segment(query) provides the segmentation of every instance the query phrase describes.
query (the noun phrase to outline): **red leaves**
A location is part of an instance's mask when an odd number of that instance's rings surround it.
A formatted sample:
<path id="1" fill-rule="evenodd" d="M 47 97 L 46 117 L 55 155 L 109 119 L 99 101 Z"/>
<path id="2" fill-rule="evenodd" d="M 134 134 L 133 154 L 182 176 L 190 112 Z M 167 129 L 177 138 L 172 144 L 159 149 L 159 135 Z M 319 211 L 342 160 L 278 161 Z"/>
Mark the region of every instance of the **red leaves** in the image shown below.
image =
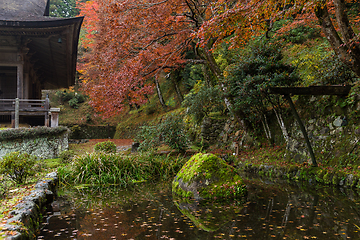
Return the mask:
<path id="1" fill-rule="evenodd" d="M 90 40 L 84 41 L 84 47 L 92 51 L 84 55 L 83 63 L 78 66 L 83 75 L 83 89 L 90 95 L 92 105 L 104 116 L 109 116 L 125 109 L 128 104 L 142 104 L 147 101 L 147 96 L 153 92 L 153 77 L 159 77 L 163 71 L 181 66 L 184 62 L 182 55 L 190 44 L 189 37 L 191 29 L 183 16 L 175 16 L 175 12 L 183 12 L 184 7 L 176 0 L 157 2 L 153 1 L 141 4 L 133 0 L 117 3 L 107 0 L 95 0 L 82 5 L 81 13 L 91 20 L 84 22 L 88 37 L 93 37 L 93 46 Z"/>

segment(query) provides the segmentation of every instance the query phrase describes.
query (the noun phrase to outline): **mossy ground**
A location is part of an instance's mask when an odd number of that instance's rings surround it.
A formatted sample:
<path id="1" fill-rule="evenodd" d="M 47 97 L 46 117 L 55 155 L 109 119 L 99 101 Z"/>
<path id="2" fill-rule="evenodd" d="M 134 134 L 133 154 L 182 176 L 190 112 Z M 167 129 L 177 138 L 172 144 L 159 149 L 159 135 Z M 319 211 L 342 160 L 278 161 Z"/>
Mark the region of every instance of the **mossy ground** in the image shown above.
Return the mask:
<path id="1" fill-rule="evenodd" d="M 37 167 L 37 173 L 29 179 L 26 183 L 19 185 L 14 183 L 0 175 L 0 181 L 3 187 L 6 186 L 7 190 L 4 194 L 0 196 L 0 239 L 4 239 L 7 235 L 11 235 L 13 232 L 1 232 L 3 226 L 6 222 L 8 218 L 8 214 L 24 197 L 29 195 L 31 191 L 35 189 L 35 185 L 37 181 L 45 176 L 46 174 L 56 170 L 56 168 L 62 165 L 60 159 L 47 159 L 43 160 L 39 160 Z"/>
<path id="2" fill-rule="evenodd" d="M 285 178 L 297 181 L 300 180 L 315 181 L 320 183 L 329 185 L 353 187 L 360 188 L 360 164 L 356 163 L 359 161 L 352 161 L 351 165 L 347 164 L 339 164 L 339 162 L 329 161 L 324 161 L 320 158 L 317 167 L 314 167 L 306 162 L 300 163 L 296 162 L 292 159 L 287 157 L 285 146 L 279 146 L 275 147 L 269 147 L 244 151 L 236 158 L 235 163 L 239 169 L 243 169 L 247 172 L 254 172 L 260 175 L 264 175 L 270 177 L 276 177 Z M 345 156 L 341 156 L 343 157 L 338 159 L 345 159 Z"/>

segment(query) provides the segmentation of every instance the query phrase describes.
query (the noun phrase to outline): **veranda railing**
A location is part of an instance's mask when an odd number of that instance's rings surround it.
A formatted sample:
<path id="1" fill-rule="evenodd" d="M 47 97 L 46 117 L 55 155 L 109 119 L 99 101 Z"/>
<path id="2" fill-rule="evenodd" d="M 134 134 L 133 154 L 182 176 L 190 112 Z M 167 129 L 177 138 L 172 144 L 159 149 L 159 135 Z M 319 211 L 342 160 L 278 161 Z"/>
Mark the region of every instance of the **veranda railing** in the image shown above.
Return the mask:
<path id="1" fill-rule="evenodd" d="M 11 115 L 11 119 L 12 127 L 19 128 L 19 116 L 22 115 L 30 116 L 33 115 L 44 115 L 45 119 L 45 126 L 49 126 L 49 120 L 50 102 L 48 96 L 45 100 L 26 99 L 18 99 L 20 98 L 12 99 L 0 99 L 0 115 Z"/>

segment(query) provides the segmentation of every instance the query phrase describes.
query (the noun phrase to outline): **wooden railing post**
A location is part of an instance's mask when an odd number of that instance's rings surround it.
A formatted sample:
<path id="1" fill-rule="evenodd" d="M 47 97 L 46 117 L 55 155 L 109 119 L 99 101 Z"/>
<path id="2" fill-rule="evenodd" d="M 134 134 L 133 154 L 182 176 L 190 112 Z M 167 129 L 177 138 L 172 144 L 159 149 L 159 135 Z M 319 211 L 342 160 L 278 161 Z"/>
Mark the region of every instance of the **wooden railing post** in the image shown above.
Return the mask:
<path id="1" fill-rule="evenodd" d="M 58 127 L 59 117 L 60 108 L 50 108 L 51 118 L 51 127 Z"/>
<path id="2" fill-rule="evenodd" d="M 49 127 L 49 112 L 50 106 L 49 95 L 47 94 L 46 96 L 44 110 L 45 108 L 45 126 L 48 127 Z"/>
<path id="3" fill-rule="evenodd" d="M 15 101 L 15 128 L 19 128 L 19 98 L 16 98 Z"/>

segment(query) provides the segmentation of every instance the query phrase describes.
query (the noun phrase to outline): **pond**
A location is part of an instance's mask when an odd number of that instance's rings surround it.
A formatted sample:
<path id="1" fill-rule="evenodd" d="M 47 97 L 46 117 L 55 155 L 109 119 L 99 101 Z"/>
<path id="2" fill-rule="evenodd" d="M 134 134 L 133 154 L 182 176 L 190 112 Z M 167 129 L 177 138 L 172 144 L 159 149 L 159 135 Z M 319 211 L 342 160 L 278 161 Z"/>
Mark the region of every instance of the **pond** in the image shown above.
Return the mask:
<path id="1" fill-rule="evenodd" d="M 322 186 L 312 186 L 299 183 L 295 185 L 284 182 L 271 182 L 267 180 L 255 179 L 245 179 L 248 189 L 248 196 L 241 200 L 218 203 L 214 202 L 194 202 L 184 203 L 174 202 L 171 193 L 171 187 L 169 183 L 148 184 L 142 183 L 130 188 L 124 189 L 96 187 L 88 188 L 84 187 L 61 189 L 57 200 L 44 218 L 43 228 L 37 239 L 148 239 L 184 239 L 188 240 L 197 239 L 340 239 L 360 239 L 360 197 L 355 191 Z"/>

